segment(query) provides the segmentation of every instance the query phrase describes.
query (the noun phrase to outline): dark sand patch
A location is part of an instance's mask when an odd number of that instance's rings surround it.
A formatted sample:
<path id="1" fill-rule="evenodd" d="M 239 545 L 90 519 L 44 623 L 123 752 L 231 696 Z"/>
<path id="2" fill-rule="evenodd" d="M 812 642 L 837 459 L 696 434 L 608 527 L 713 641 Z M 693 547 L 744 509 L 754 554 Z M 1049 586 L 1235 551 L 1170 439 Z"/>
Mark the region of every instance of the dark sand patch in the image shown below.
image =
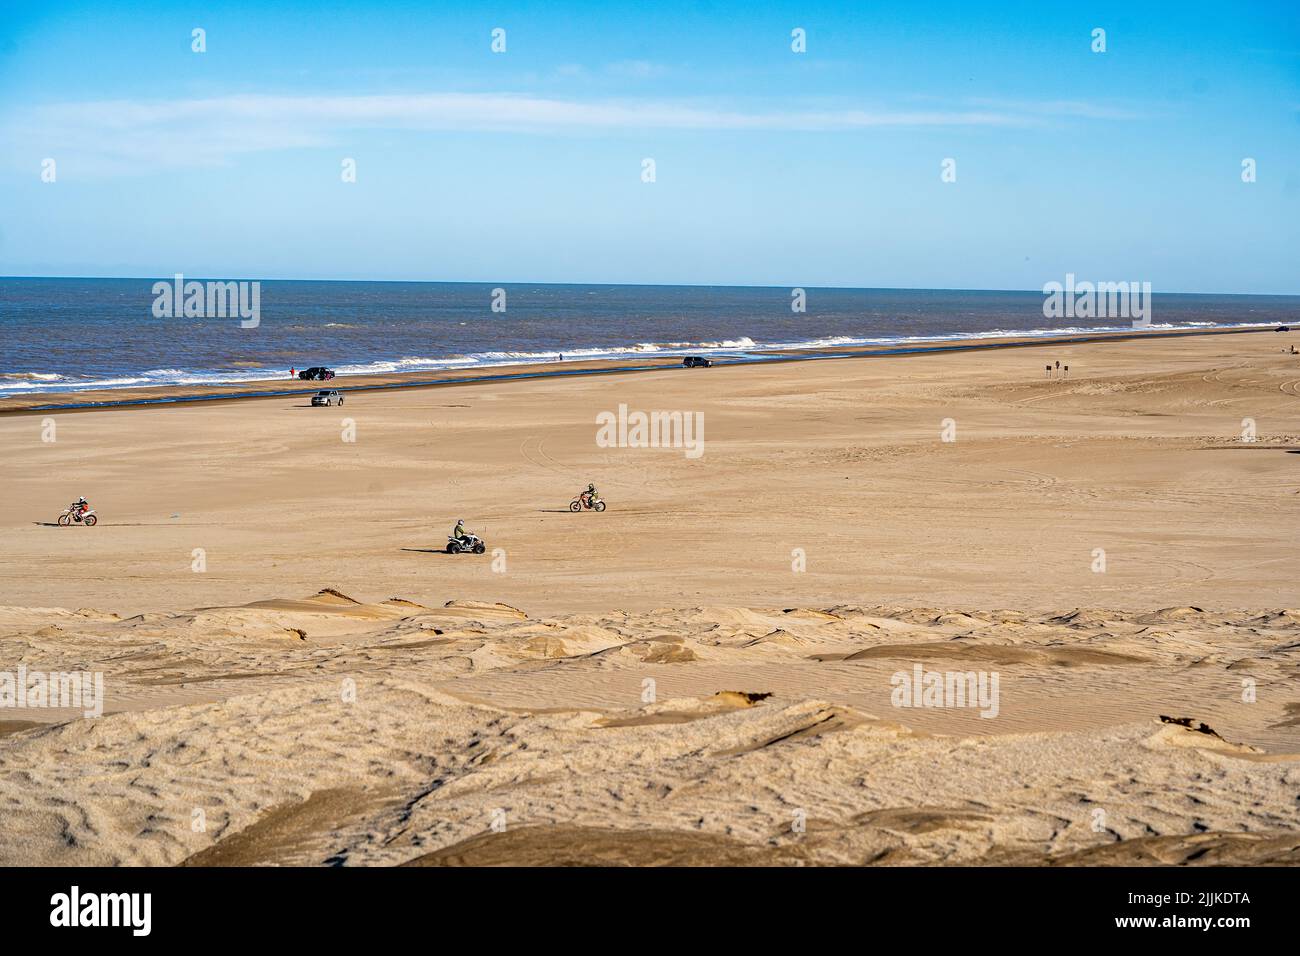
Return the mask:
<path id="1" fill-rule="evenodd" d="M 798 848 L 750 845 L 722 835 L 693 831 L 657 830 L 619 830 L 577 826 L 536 826 L 482 834 L 405 862 L 402 866 L 757 866 L 788 865 L 805 861 Z"/>
<path id="2" fill-rule="evenodd" d="M 998 644 L 965 644 L 949 641 L 932 643 L 883 645 L 864 649 L 845 656 L 827 655 L 813 655 L 812 659 L 821 661 L 840 660 L 849 661 L 879 659 L 976 661 L 1001 665 L 1030 664 L 1036 663 L 1059 666 L 1130 664 L 1147 663 L 1147 658 L 1081 647 L 1068 648 L 1053 646 L 1017 646 Z"/>
<path id="3" fill-rule="evenodd" d="M 598 727 L 611 728 L 686 723 L 715 716 L 732 711 L 752 707 L 771 696 L 769 692 L 749 692 L 724 690 L 716 693 L 705 701 L 705 706 L 690 710 L 662 711 L 617 718 L 604 718 L 596 723 Z"/>
<path id="4" fill-rule="evenodd" d="M 750 744 L 717 752 L 715 756 L 736 756 L 755 751 L 784 742 L 822 736 L 828 734 L 852 728 L 869 722 L 866 718 L 847 710 L 835 708 L 817 712 L 806 722 L 790 731 Z"/>
<path id="5" fill-rule="evenodd" d="M 966 829 L 984 822 L 991 822 L 993 817 L 983 813 L 964 809 L 933 807 L 900 807 L 871 811 L 854 817 L 855 823 L 912 834 L 923 834 L 953 828 Z"/>
<path id="6" fill-rule="evenodd" d="M 36 728 L 54 726 L 54 725 L 36 721 L 18 720 L 0 720 L 0 737 L 4 737 L 16 733 Z"/>
<path id="7" fill-rule="evenodd" d="M 202 866 L 233 867 L 262 865 L 275 863 L 297 853 L 305 852 L 345 824 L 372 812 L 395 799 L 391 793 L 384 791 L 370 791 L 358 788 L 338 788 L 314 792 L 304 801 L 278 806 L 266 812 L 255 822 L 182 861 L 179 865 L 190 867 Z"/>
<path id="8" fill-rule="evenodd" d="M 1220 832 L 1135 838 L 1044 860 L 1027 855 L 1011 861 L 1021 865 L 1039 863 L 1055 866 L 1139 866 L 1148 865 L 1171 866 L 1300 866 L 1300 833 L 1268 831 L 1256 833 L 1234 833 Z"/>

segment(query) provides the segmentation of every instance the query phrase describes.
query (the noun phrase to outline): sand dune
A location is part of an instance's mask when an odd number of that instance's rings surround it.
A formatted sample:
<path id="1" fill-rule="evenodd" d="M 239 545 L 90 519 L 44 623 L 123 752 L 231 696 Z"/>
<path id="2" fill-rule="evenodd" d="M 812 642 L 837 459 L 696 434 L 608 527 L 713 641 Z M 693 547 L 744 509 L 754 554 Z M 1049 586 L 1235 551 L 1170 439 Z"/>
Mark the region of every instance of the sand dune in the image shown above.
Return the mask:
<path id="1" fill-rule="evenodd" d="M 1290 861 L 1295 851 L 1294 787 L 1300 776 L 1300 734 L 1288 688 L 1300 659 L 1293 618 L 1282 611 L 995 613 L 973 615 L 915 608 L 751 609 L 718 607 L 534 619 L 504 604 L 455 602 L 433 609 L 400 599 L 367 605 L 327 590 L 309 597 L 135 618 L 44 609 L 0 611 L 7 659 L 104 671 L 110 717 L 10 729 L 0 765 L 0 862 L 149 864 L 604 862 L 647 863 L 1113 863 L 1179 859 Z M 892 707 L 889 674 L 945 660 L 964 670 L 996 665 L 1002 681 L 1001 715 L 988 721 L 969 711 Z M 1239 684 L 1229 669 L 1244 660 L 1262 690 L 1258 703 L 1230 702 Z M 50 719 L 50 711 L 13 712 L 16 719 Z"/>

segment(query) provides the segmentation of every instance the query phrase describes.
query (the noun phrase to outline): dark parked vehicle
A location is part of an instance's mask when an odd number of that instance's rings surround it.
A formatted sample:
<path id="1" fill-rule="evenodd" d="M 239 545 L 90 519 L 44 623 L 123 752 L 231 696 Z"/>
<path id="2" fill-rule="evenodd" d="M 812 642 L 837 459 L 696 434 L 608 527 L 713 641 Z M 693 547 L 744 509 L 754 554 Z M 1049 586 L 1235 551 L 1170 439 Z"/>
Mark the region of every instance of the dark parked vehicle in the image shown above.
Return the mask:
<path id="1" fill-rule="evenodd" d="M 683 366 L 689 368 L 700 367 L 707 368 L 712 366 L 711 360 L 702 357 L 694 356 L 688 356 L 683 359 Z"/>
<path id="2" fill-rule="evenodd" d="M 344 396 L 337 390 L 322 390 L 311 398 L 311 406 L 320 406 L 343 405 Z"/>
<path id="3" fill-rule="evenodd" d="M 1290 328 L 1284 325 L 1279 327 L 1274 331 L 1281 332 L 1289 332 Z"/>
<path id="4" fill-rule="evenodd" d="M 335 376 L 334 371 L 324 367 L 310 367 L 298 373 L 298 377 L 302 380 L 317 381 L 332 380 Z"/>

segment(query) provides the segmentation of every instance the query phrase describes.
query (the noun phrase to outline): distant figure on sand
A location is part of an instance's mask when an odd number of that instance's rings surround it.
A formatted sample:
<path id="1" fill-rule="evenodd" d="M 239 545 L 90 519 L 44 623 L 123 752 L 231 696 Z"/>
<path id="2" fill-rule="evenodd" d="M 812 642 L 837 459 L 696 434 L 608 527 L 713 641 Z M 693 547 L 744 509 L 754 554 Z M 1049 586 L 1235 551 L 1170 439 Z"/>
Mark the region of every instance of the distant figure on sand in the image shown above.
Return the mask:
<path id="1" fill-rule="evenodd" d="M 1052 367 L 1049 363 L 1046 367 L 1046 377 L 1052 377 Z"/>
<path id="2" fill-rule="evenodd" d="M 1068 378 L 1069 366 L 1065 365 L 1063 368 L 1063 377 Z"/>
<path id="3" fill-rule="evenodd" d="M 296 376 L 296 368 L 291 367 L 290 374 L 291 378 L 297 377 Z"/>

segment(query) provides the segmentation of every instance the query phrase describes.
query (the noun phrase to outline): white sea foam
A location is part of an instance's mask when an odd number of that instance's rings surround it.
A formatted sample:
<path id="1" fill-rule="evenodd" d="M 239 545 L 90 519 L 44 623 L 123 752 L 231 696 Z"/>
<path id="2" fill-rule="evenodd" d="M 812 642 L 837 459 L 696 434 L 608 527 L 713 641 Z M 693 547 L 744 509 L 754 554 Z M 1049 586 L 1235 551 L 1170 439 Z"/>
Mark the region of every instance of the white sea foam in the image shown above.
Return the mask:
<path id="1" fill-rule="evenodd" d="M 1086 334 L 1131 333 L 1127 328 L 1104 326 L 1030 329 L 1007 329 L 906 336 L 893 335 L 857 337 L 843 335 L 783 342 L 760 343 L 749 337 L 699 342 L 637 343 L 625 346 L 590 346 L 538 351 L 484 351 L 466 355 L 418 356 L 332 366 L 339 376 L 378 375 L 411 372 L 431 372 L 471 368 L 497 368 L 557 361 L 562 353 L 566 360 L 626 359 L 641 356 L 670 356 L 699 353 L 760 355 L 779 350 L 812 350 L 860 346 L 906 347 L 946 341 L 962 342 L 1005 337 L 1031 338 Z M 25 371 L 0 373 L 0 397 L 25 394 L 167 385 L 239 386 L 246 383 L 283 381 L 285 389 L 309 387 L 313 384 L 289 376 L 289 370 L 255 369 L 204 370 L 161 368 L 112 377 L 74 377 L 52 373 Z M 1151 329 L 1164 330 L 1248 327 L 1259 322 L 1233 323 L 1187 322 L 1183 323 L 1152 323 Z"/>

